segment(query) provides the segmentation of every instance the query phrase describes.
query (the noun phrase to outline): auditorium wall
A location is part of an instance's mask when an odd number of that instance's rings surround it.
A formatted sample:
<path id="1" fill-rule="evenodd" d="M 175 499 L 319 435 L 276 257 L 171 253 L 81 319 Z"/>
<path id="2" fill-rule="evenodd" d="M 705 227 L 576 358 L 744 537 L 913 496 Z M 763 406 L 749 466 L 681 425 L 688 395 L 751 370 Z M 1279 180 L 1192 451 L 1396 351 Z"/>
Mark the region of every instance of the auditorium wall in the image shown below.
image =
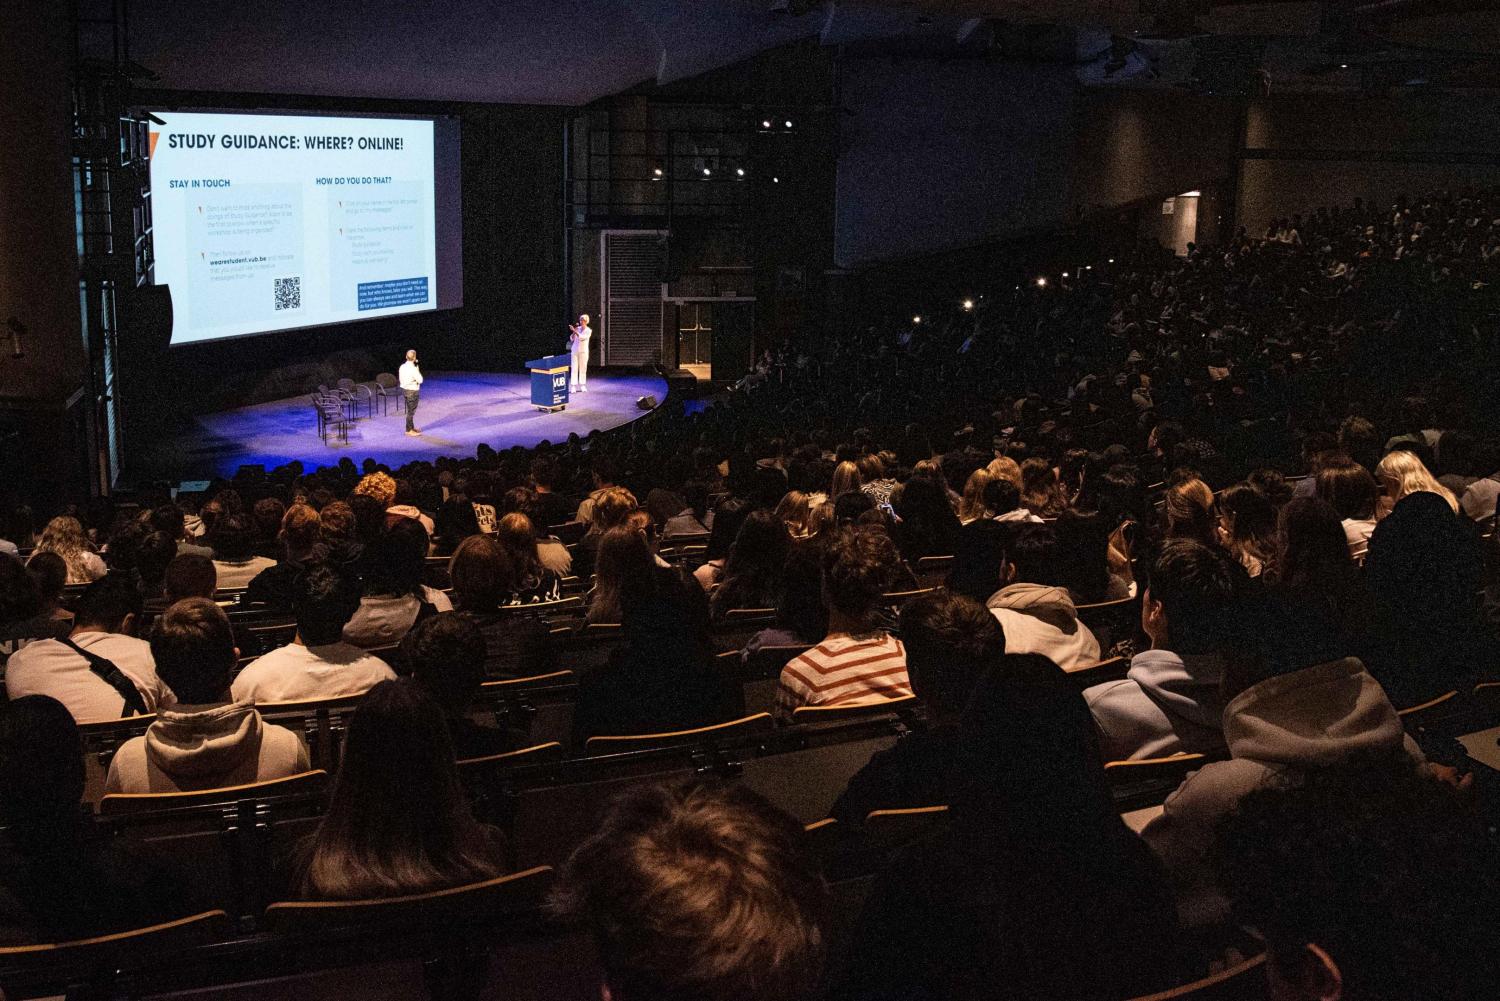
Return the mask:
<path id="1" fill-rule="evenodd" d="M 1348 204 L 1357 195 L 1384 207 L 1400 192 L 1414 193 L 1452 185 L 1500 183 L 1500 100 L 1491 92 L 1433 92 L 1374 97 L 1349 94 L 1284 95 L 1251 102 L 1246 123 L 1246 151 L 1238 192 L 1238 218 L 1251 234 L 1259 234 L 1274 216 L 1310 211 L 1321 205 Z"/>
<path id="2" fill-rule="evenodd" d="M 82 391 L 86 361 L 79 332 L 78 274 L 70 161 L 69 6 L 36 0 L 6 6 L 0 40 L 0 132 L 6 139 L 0 146 L 0 504 L 18 495 L 43 506 L 65 497 L 87 496 L 90 466 L 83 418 L 92 401 Z M 29 330 L 17 359 L 5 323 L 12 316 Z"/>

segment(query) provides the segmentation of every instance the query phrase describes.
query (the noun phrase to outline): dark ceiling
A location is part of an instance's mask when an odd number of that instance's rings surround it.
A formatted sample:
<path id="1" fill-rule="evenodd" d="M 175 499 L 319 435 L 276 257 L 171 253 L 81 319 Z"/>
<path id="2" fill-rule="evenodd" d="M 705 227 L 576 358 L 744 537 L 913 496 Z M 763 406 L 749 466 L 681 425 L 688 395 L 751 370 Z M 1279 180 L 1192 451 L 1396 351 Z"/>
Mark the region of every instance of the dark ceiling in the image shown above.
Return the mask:
<path id="1" fill-rule="evenodd" d="M 1200 85 L 1224 66 L 1264 68 L 1277 87 L 1353 89 L 1369 82 L 1365 66 L 1380 66 L 1378 78 L 1386 87 L 1413 81 L 1494 86 L 1500 24 L 1496 0 L 1341 0 L 1245 3 L 1234 0 L 602 0 L 450 0 L 440 3 L 382 0 L 342 2 L 131 0 L 131 57 L 160 77 L 155 86 L 169 89 L 403 99 L 578 105 L 645 83 L 680 80 L 796 40 L 814 38 L 847 51 L 955 55 L 993 54 L 1074 63 L 1085 84 Z"/>

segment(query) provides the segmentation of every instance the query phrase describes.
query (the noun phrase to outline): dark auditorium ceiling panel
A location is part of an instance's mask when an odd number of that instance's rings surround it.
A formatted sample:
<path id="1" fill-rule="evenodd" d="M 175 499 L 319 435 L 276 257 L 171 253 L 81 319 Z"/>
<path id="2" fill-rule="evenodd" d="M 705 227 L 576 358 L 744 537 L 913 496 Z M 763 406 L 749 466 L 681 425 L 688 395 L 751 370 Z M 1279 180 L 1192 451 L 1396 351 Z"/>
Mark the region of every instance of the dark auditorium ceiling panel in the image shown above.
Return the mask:
<path id="1" fill-rule="evenodd" d="M 1452 60 L 1500 55 L 1500 15 L 1495 0 L 838 0 L 449 0 L 441 4 L 413 4 L 406 0 L 364 0 L 359 5 L 265 0 L 189 5 L 173 0 L 131 0 L 132 57 L 158 75 L 161 89 L 429 100 L 579 105 L 644 84 L 683 80 L 793 41 L 812 38 L 851 54 L 1003 58 L 1074 65 L 1083 84 L 1184 87 L 1214 90 L 1258 71 L 1277 89 L 1366 89 L 1422 83 L 1487 86 L 1491 75 Z M 1376 63 L 1412 64 L 1409 68 L 1369 70 Z"/>

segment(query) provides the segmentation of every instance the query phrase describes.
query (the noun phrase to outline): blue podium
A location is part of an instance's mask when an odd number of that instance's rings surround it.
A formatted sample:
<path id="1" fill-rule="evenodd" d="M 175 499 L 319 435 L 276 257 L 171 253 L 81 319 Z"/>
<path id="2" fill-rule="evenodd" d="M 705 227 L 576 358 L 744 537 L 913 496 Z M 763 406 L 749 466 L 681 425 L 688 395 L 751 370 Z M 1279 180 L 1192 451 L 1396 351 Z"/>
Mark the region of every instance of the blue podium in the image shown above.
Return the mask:
<path id="1" fill-rule="evenodd" d="M 571 355 L 566 353 L 539 358 L 526 363 L 531 373 L 531 404 L 541 410 L 551 412 L 564 410 L 569 400 L 569 382 Z"/>

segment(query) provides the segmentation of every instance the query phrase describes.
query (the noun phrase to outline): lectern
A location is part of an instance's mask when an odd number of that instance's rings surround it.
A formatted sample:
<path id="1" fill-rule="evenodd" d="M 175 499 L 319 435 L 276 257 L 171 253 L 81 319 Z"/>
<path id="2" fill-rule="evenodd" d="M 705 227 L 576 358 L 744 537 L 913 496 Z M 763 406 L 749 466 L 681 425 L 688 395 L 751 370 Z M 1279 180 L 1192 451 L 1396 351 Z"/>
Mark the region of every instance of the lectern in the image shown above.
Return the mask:
<path id="1" fill-rule="evenodd" d="M 571 356 L 566 353 L 539 358 L 526 363 L 531 373 L 531 404 L 541 410 L 551 412 L 564 410 L 569 400 L 569 380 Z"/>

